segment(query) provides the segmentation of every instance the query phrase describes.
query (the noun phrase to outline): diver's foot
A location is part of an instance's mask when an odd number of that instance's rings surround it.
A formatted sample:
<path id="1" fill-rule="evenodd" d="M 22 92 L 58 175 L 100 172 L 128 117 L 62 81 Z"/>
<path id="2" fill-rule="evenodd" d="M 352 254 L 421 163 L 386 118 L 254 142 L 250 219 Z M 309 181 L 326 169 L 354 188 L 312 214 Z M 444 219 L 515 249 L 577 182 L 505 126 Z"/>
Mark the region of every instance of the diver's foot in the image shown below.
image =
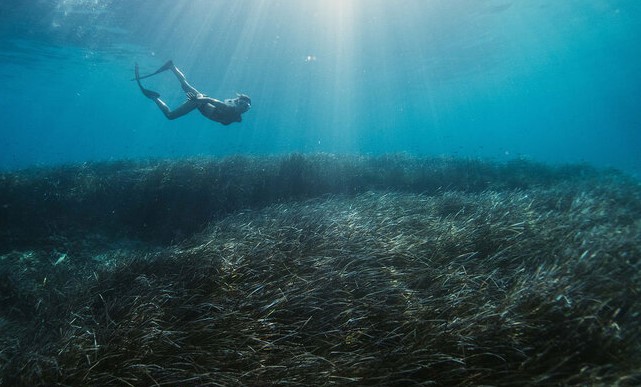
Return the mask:
<path id="1" fill-rule="evenodd" d="M 154 74 L 162 72 L 173 68 L 174 66 L 173 62 L 172 60 L 168 60 L 162 67 L 160 67 Z"/>
<path id="2" fill-rule="evenodd" d="M 159 98 L 160 96 L 160 94 L 154 91 L 147 89 L 146 89 L 141 86 L 140 87 L 140 88 L 143 94 L 148 98 L 153 100 Z"/>
<path id="3" fill-rule="evenodd" d="M 167 61 L 164 65 L 154 72 L 150 74 L 141 76 L 139 73 L 139 68 L 137 62 L 135 65 L 135 78 L 132 80 L 136 80 L 138 81 L 142 79 L 148 78 L 155 75 L 170 69 L 173 70 L 175 67 L 172 60 Z"/>
<path id="4" fill-rule="evenodd" d="M 154 91 L 142 88 L 141 90 L 146 97 L 153 100 L 159 98 L 160 96 L 160 94 Z"/>
<path id="5" fill-rule="evenodd" d="M 137 63 L 135 65 L 135 80 L 137 81 L 138 85 L 142 92 L 147 98 L 152 99 L 156 99 L 160 97 L 160 94 L 154 91 L 147 89 L 145 89 L 142 85 L 140 81 L 141 78 L 139 74 L 139 67 Z"/>

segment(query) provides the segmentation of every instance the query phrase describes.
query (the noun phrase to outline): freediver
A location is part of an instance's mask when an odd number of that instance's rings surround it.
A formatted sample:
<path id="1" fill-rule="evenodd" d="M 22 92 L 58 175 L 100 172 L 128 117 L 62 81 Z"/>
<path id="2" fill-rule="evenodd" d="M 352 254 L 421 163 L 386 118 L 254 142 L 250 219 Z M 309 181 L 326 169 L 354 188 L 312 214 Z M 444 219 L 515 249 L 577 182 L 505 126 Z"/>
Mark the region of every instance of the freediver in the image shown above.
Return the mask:
<path id="1" fill-rule="evenodd" d="M 241 115 L 246 112 L 251 108 L 251 99 L 246 95 L 238 93 L 236 98 L 221 101 L 207 96 L 201 93 L 188 83 L 183 73 L 170 60 L 153 73 L 143 76 L 139 76 L 139 67 L 137 63 L 135 65 L 135 78 L 143 94 L 148 98 L 154 101 L 156 104 L 169 120 L 172 120 L 185 115 L 195 109 L 199 110 L 201 114 L 207 118 L 225 125 L 242 121 Z M 156 92 L 143 87 L 140 80 L 160 73 L 170 69 L 175 74 L 188 98 L 189 99 L 173 111 L 160 99 L 160 94 Z"/>

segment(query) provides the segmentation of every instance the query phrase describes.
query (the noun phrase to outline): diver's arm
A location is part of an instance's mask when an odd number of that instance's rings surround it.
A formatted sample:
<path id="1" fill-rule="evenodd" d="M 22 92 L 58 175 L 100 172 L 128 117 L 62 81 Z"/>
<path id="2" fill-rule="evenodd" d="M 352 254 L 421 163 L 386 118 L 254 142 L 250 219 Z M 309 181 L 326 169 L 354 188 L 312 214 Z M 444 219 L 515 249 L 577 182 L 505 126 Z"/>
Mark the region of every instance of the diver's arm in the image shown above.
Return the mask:
<path id="1" fill-rule="evenodd" d="M 208 97 L 204 97 L 202 100 L 207 102 L 209 104 L 214 106 L 218 108 L 221 107 L 227 107 L 227 105 L 221 101 L 213 98 Z"/>
<path id="2" fill-rule="evenodd" d="M 200 103 L 207 103 L 212 105 L 216 107 L 224 107 L 226 106 L 223 102 L 216 99 L 205 96 L 201 94 L 197 94 L 193 93 L 189 92 L 191 93 L 187 93 L 188 98 L 193 101 L 197 101 Z"/>

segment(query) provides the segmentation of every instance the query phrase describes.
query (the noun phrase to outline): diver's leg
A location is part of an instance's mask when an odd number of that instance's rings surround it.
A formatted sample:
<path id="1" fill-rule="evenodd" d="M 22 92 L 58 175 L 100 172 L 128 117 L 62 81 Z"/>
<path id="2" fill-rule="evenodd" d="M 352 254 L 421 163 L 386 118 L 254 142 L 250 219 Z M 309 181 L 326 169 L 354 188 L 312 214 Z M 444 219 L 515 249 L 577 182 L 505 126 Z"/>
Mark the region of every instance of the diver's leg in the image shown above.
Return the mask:
<path id="1" fill-rule="evenodd" d="M 172 63 L 171 65 L 171 69 L 181 84 L 181 86 L 185 93 L 188 93 L 201 94 L 200 92 L 188 83 L 184 74 Z"/>
<path id="2" fill-rule="evenodd" d="M 137 82 L 140 89 L 146 97 L 153 100 L 163 113 L 170 121 L 186 114 L 197 108 L 202 104 L 197 101 L 190 99 L 188 100 L 176 109 L 172 111 L 160 98 L 160 94 L 156 92 L 143 87 L 140 81 L 139 68 L 136 62 L 135 69 L 135 79 Z M 170 68 L 169 66 L 176 68 L 170 60 L 156 72 L 164 71 Z"/>
<path id="3" fill-rule="evenodd" d="M 154 98 L 153 100 L 160 109 L 169 120 L 175 119 L 185 115 L 195 109 L 199 107 L 200 103 L 196 101 L 189 100 L 184 103 L 173 111 L 159 98 Z"/>
<path id="4" fill-rule="evenodd" d="M 162 66 L 159 69 L 152 73 L 144 76 L 140 76 L 137 70 L 136 71 L 136 81 L 158 74 L 167 70 L 171 70 L 175 75 L 181 84 L 181 86 L 185 93 L 201 94 L 200 92 L 188 83 L 184 74 L 174 65 L 172 60 L 169 60 Z M 136 63 L 136 68 L 136 70 L 138 66 Z"/>

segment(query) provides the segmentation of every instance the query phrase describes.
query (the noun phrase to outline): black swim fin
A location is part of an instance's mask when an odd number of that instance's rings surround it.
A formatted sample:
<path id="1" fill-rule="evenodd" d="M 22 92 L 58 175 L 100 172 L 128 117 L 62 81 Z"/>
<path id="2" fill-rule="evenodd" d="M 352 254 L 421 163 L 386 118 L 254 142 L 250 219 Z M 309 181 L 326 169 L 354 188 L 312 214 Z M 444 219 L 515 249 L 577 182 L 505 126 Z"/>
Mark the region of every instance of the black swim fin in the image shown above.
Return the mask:
<path id="1" fill-rule="evenodd" d="M 152 73 L 147 75 L 141 76 L 137 73 L 136 74 L 136 78 L 132 79 L 132 81 L 135 80 L 144 79 L 155 75 L 165 71 L 168 70 L 174 66 L 172 60 L 170 60 L 167 62 L 157 70 L 156 71 Z"/>
<path id="2" fill-rule="evenodd" d="M 155 99 L 160 97 L 160 94 L 154 91 L 150 90 L 144 88 L 140 82 L 141 77 L 139 75 L 139 67 L 137 63 L 135 65 L 135 76 L 134 80 L 136 80 L 140 89 L 145 96 L 150 99 Z"/>

